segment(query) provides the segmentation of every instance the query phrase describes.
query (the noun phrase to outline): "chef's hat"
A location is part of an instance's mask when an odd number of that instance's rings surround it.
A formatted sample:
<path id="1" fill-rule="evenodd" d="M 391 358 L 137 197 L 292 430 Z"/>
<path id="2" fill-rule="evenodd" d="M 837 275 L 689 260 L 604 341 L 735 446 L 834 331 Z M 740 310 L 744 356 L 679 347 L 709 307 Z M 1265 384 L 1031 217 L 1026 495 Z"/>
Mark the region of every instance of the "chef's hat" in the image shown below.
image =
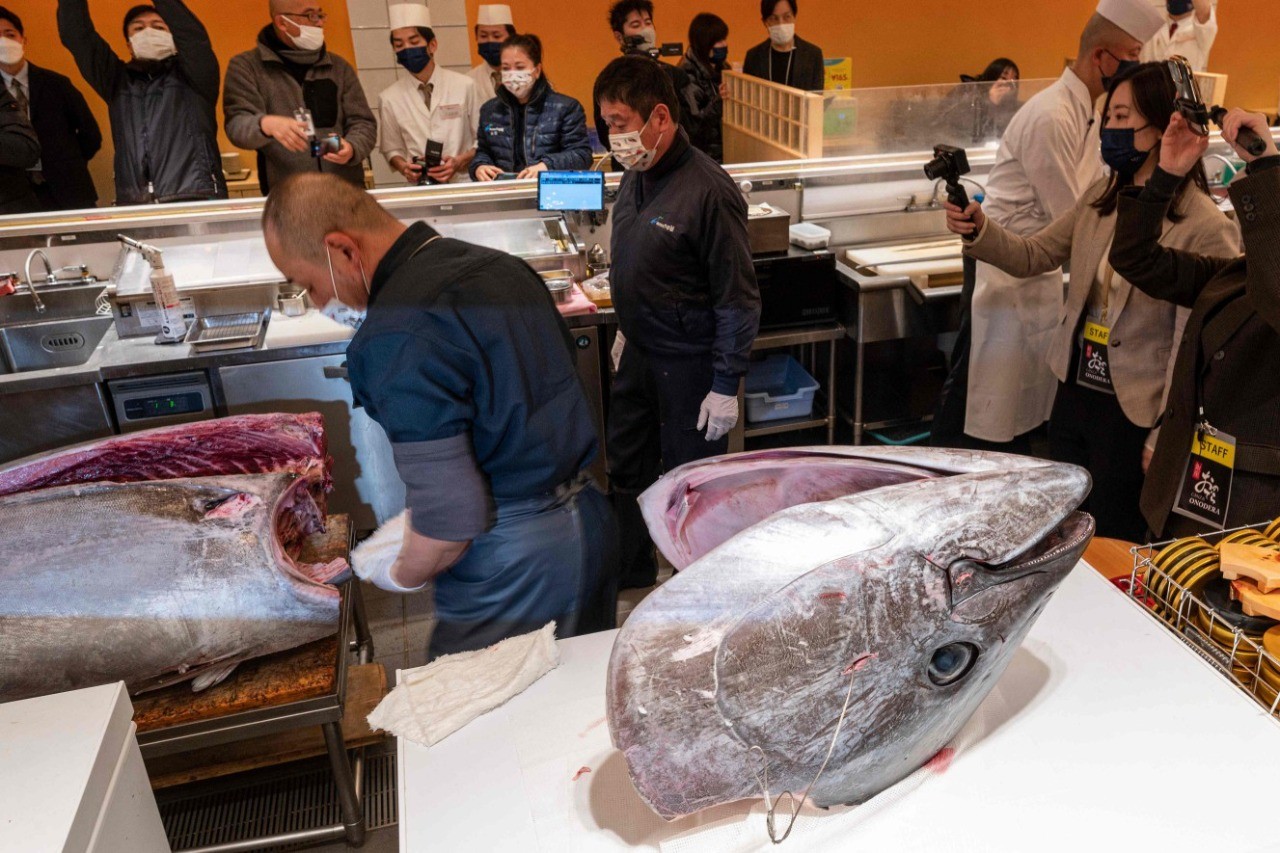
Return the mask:
<path id="1" fill-rule="evenodd" d="M 1097 13 L 1117 26 L 1135 39 L 1145 44 L 1166 24 L 1163 13 L 1147 0 L 1100 0 L 1097 7 Z"/>
<path id="2" fill-rule="evenodd" d="M 480 5 L 478 9 L 477 26 L 491 26 L 514 25 L 511 9 L 509 5 L 494 4 L 492 5 Z"/>
<path id="3" fill-rule="evenodd" d="M 426 6 L 416 3 L 400 3 L 389 6 L 389 26 L 391 30 L 413 27 L 432 28 L 431 20 L 429 11 Z"/>

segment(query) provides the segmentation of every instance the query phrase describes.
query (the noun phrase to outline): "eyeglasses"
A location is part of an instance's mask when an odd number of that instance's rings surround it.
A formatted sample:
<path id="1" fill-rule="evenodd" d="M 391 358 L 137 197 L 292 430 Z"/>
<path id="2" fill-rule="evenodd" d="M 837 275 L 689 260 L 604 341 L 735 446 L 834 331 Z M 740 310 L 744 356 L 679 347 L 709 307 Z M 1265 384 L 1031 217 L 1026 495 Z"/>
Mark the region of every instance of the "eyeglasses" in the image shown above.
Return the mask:
<path id="1" fill-rule="evenodd" d="M 321 10 L 308 11 L 296 13 L 280 13 L 286 17 L 295 18 L 303 18 L 313 25 L 323 25 L 327 20 L 327 15 Z"/>

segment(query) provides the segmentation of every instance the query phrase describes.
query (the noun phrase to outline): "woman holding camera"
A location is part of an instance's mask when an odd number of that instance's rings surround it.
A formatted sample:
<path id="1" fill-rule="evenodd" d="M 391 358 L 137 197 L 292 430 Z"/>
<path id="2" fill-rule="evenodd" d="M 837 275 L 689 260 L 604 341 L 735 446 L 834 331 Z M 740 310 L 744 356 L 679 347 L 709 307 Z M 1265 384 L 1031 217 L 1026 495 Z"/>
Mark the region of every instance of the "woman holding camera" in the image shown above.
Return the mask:
<path id="1" fill-rule="evenodd" d="M 1164 63 L 1147 63 L 1116 79 L 1103 110 L 1102 153 L 1112 174 L 1089 189 L 1072 210 L 1035 235 L 1019 238 L 985 218 L 980 205 L 972 204 L 964 211 L 947 204 L 948 228 L 971 239 L 964 252 L 1023 279 L 1069 264 L 1072 272 L 1064 306 L 1047 357 L 1059 384 L 1050 422 L 1050 455 L 1055 459 L 1088 468 L 1095 482 L 1086 507 L 1097 519 L 1099 535 L 1139 541 L 1147 529 L 1138 508 L 1144 475 L 1145 446 L 1161 410 L 1172 365 L 1171 353 L 1187 316 L 1171 303 L 1132 287 L 1107 261 L 1115 231 L 1117 199 L 1125 187 L 1146 185 L 1160 157 L 1161 137 L 1175 110 L 1175 88 Z M 1173 201 L 1159 226 L 1165 245 L 1223 259 L 1238 256 L 1237 231 L 1211 200 L 1202 166 L 1189 167 L 1174 188 Z"/>
<path id="2" fill-rule="evenodd" d="M 1157 169 L 1143 188 L 1123 192 L 1119 200 L 1117 231 L 1110 259 L 1116 270 L 1144 292 L 1191 309 L 1178 350 L 1159 437 L 1142 494 L 1141 509 L 1156 537 L 1172 537 L 1269 520 L 1280 514 L 1280 156 L 1264 117 L 1233 109 L 1222 122 L 1222 136 L 1247 164 L 1247 175 L 1232 182 L 1229 190 L 1243 234 L 1245 257 L 1227 261 L 1194 248 L 1160 244 L 1160 230 L 1177 188 L 1199 167 L 1209 139 L 1192 131 L 1181 115 L 1175 115 L 1163 134 Z M 1266 142 L 1262 156 L 1251 155 L 1236 139 L 1246 127 Z"/>
<path id="3" fill-rule="evenodd" d="M 531 178 L 546 170 L 581 170 L 590 167 L 592 158 L 583 108 L 575 99 L 554 92 L 543 72 L 541 40 L 534 34 L 515 35 L 504 43 L 501 56 L 502 87 L 497 96 L 481 107 L 476 156 L 470 166 L 472 177 L 480 181 L 491 181 L 503 176 Z"/>
<path id="4" fill-rule="evenodd" d="M 724 20 L 714 14 L 702 13 L 694 17 L 689 29 L 689 48 L 679 66 L 688 75 L 689 87 L 681 94 L 682 108 L 681 124 L 688 131 L 691 143 L 718 162 L 723 162 L 723 100 L 727 93 L 727 87 L 722 78 L 722 72 L 727 66 L 729 29 Z"/>

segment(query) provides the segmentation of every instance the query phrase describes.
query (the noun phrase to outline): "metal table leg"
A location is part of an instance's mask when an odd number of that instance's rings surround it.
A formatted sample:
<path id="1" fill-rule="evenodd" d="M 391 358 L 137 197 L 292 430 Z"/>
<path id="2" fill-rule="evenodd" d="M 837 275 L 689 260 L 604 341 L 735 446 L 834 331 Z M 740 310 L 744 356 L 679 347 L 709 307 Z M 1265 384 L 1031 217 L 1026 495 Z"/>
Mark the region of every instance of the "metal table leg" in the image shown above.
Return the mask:
<path id="1" fill-rule="evenodd" d="M 359 663 L 366 664 L 374 659 L 374 648 L 372 635 L 368 625 L 367 617 L 360 580 L 353 576 L 349 583 L 351 584 L 349 594 L 351 600 L 353 623 L 356 635 L 354 640 L 349 643 L 349 649 L 358 653 Z"/>
<path id="2" fill-rule="evenodd" d="M 837 360 L 836 353 L 838 341 L 833 340 L 828 342 L 829 353 L 828 364 L 828 384 L 827 395 L 828 403 L 827 444 L 830 446 L 835 444 L 835 436 L 838 417 L 837 410 Z"/>
<path id="3" fill-rule="evenodd" d="M 328 753 L 338 794 L 348 846 L 359 847 L 363 845 L 365 838 L 365 822 L 357 788 L 357 783 L 348 759 L 340 722 L 330 722 L 322 726 Z"/>

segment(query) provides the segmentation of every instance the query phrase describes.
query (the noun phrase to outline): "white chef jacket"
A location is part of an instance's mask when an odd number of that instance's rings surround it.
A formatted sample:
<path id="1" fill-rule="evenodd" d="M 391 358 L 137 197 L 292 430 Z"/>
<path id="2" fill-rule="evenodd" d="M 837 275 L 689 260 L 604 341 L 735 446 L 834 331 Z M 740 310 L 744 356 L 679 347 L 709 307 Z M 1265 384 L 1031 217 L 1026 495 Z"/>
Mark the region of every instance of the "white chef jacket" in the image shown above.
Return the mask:
<path id="1" fill-rule="evenodd" d="M 1206 23 L 1200 24 L 1194 13 L 1178 23 L 1175 31 L 1170 35 L 1170 27 L 1174 22 L 1169 20 L 1143 48 L 1140 59 L 1144 62 L 1161 61 L 1175 55 L 1184 56 L 1194 71 L 1201 72 L 1207 71 L 1210 51 L 1218 34 L 1218 24 L 1216 16 L 1216 7 L 1211 7 L 1210 17 Z"/>
<path id="2" fill-rule="evenodd" d="M 480 106 L 496 97 L 496 85 L 500 84 L 501 69 L 491 67 L 487 62 L 483 62 L 471 69 L 467 76 L 473 81 Z M 499 76 L 498 84 L 494 79 L 495 74 Z"/>
<path id="3" fill-rule="evenodd" d="M 972 337 L 965 432 L 986 441 L 1007 442 L 1048 420 L 1058 383 L 1046 362 L 1047 350 L 1064 305 L 1063 271 L 1059 270 L 1029 279 L 1016 279 L 987 264 L 979 262 L 972 305 Z M 996 223 L 1021 236 L 1033 234 L 1070 210 L 1085 190 L 1103 175 L 1099 151 L 1099 125 L 1087 86 L 1068 67 L 1057 82 L 1029 100 L 1014 117 L 1003 136 L 994 165 L 986 181 L 985 213 Z"/>
<path id="4" fill-rule="evenodd" d="M 432 108 L 428 112 L 421 88 L 424 84 L 415 77 L 403 77 L 380 94 L 381 114 L 379 123 L 380 149 L 389 162 L 397 155 L 408 160 L 423 156 L 427 139 L 442 143 L 444 156 L 457 156 L 476 148 L 480 104 L 471 79 L 464 75 L 437 66 L 428 82 L 434 85 L 432 92 Z M 455 175 L 452 182 L 464 182 L 470 179 L 464 168 Z"/>

